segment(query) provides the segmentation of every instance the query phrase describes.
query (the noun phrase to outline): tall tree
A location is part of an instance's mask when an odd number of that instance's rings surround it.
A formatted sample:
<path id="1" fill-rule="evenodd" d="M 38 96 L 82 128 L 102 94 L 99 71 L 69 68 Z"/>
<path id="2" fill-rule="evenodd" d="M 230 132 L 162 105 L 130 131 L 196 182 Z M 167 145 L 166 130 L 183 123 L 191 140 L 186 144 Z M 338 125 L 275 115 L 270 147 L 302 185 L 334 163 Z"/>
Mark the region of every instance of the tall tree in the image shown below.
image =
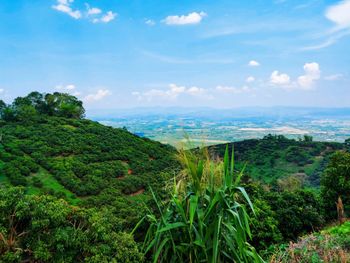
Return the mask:
<path id="1" fill-rule="evenodd" d="M 325 217 L 328 219 L 337 219 L 337 208 L 336 204 L 339 197 L 341 198 L 345 208 L 345 213 L 350 212 L 350 153 L 342 152 L 337 152 L 331 159 L 331 160 L 321 179 L 321 195 L 325 211 Z"/>

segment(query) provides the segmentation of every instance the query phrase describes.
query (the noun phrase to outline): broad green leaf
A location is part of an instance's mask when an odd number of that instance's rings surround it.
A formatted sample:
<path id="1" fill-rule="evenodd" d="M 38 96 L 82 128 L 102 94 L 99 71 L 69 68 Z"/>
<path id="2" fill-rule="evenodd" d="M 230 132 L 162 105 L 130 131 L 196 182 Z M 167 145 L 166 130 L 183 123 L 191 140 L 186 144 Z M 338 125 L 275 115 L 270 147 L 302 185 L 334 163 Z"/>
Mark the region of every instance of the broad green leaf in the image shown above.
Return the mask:
<path id="1" fill-rule="evenodd" d="M 178 222 L 176 223 L 168 224 L 164 227 L 159 230 L 158 233 L 164 232 L 167 231 L 178 228 L 185 227 L 186 225 L 186 224 L 182 222 Z"/>

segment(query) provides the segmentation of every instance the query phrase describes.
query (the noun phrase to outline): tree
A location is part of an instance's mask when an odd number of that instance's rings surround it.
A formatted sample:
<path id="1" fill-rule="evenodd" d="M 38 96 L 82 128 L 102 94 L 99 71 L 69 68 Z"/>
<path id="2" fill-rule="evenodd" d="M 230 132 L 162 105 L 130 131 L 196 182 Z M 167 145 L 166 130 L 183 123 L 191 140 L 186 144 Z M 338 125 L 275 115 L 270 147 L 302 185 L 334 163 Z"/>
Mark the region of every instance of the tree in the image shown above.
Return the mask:
<path id="1" fill-rule="evenodd" d="M 349 138 L 345 140 L 345 145 L 350 152 L 350 138 Z"/>
<path id="2" fill-rule="evenodd" d="M 38 196 L 26 195 L 23 188 L 10 188 L 4 189 L 0 188 L 0 262 L 121 262 L 136 263 L 144 261 L 131 234 L 115 231 L 113 224 L 115 220 L 109 212 L 105 210 L 87 209 L 69 206 L 63 199 L 59 200 L 50 196 Z"/>
<path id="3" fill-rule="evenodd" d="M 323 219 L 321 215 L 321 208 L 319 199 L 314 192 L 306 190 L 300 190 L 293 192 L 289 191 L 279 192 L 272 192 L 268 193 L 268 202 L 275 213 L 278 221 L 278 227 L 285 240 L 295 240 L 301 235 L 312 231 L 322 226 L 323 222 Z"/>
<path id="4" fill-rule="evenodd" d="M 326 218 L 330 220 L 337 218 L 337 208 L 336 204 L 339 197 L 341 198 L 345 209 L 345 213 L 349 212 L 350 206 L 350 153 L 342 152 L 337 152 L 332 156 L 330 161 L 326 169 L 321 178 L 321 196 L 324 208 L 324 213 Z"/>
<path id="5" fill-rule="evenodd" d="M 0 119 L 2 116 L 3 110 L 7 107 L 6 103 L 2 100 L 0 100 Z"/>
<path id="6" fill-rule="evenodd" d="M 85 111 L 82 102 L 75 97 L 68 94 L 56 92 L 52 94 L 46 94 L 45 97 L 45 102 L 46 104 L 44 112 L 45 113 L 49 115 L 53 115 L 70 118 L 77 118 L 79 119 L 84 117 Z"/>
<path id="7" fill-rule="evenodd" d="M 313 141 L 313 137 L 308 135 L 304 135 L 304 142 L 312 142 Z"/>
<path id="8" fill-rule="evenodd" d="M 82 101 L 79 100 L 75 97 L 69 94 L 56 92 L 52 94 L 42 94 L 36 91 L 30 93 L 24 97 L 17 97 L 10 106 L 6 106 L 6 104 L 2 101 L 0 101 L 0 117 L 6 121 L 12 121 L 17 120 L 21 121 L 28 120 L 32 120 L 34 116 L 41 115 L 46 115 L 63 117 L 68 118 L 83 119 L 85 112 Z"/>

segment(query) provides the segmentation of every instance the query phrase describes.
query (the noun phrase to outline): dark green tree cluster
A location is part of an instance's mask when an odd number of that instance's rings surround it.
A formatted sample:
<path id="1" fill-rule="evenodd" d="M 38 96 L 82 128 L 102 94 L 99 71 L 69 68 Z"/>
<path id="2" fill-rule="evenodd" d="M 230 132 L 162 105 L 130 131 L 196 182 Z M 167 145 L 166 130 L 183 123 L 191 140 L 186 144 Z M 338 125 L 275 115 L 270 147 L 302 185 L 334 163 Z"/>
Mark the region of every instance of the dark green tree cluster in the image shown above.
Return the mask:
<path id="1" fill-rule="evenodd" d="M 256 213 L 255 217 L 252 217 L 252 223 L 253 243 L 255 247 L 261 250 L 268 249 L 271 245 L 288 242 L 292 240 L 296 240 L 299 236 L 321 228 L 324 224 L 324 220 L 322 214 L 322 207 L 319 196 L 313 191 L 305 189 L 300 189 L 293 191 L 280 191 L 277 189 L 267 189 L 265 185 L 257 182 L 249 182 L 244 185 L 252 200 Z"/>
<path id="2" fill-rule="evenodd" d="M 322 208 L 319 197 L 312 191 L 300 189 L 296 191 L 271 192 L 267 194 L 268 203 L 269 203 L 276 216 L 278 223 L 278 228 L 282 235 L 284 240 L 288 241 L 291 240 L 295 240 L 302 235 L 318 229 L 323 226 L 324 222 L 322 215 Z"/>
<path id="3" fill-rule="evenodd" d="M 25 195 L 23 188 L 0 189 L 0 262 L 101 262 L 142 262 L 143 258 L 136 245 L 131 235 L 116 230 L 114 217 L 107 211 L 99 209 L 87 209 L 69 206 L 65 201 L 44 195 L 38 196 Z"/>
<path id="4" fill-rule="evenodd" d="M 32 92 L 24 97 L 18 97 L 14 100 L 12 104 L 7 105 L 2 101 L 0 99 L 0 116 L 2 120 L 9 121 L 23 121 L 30 120 L 40 115 L 58 116 L 63 117 L 80 119 L 84 117 L 85 111 L 82 102 L 75 97 L 69 94 L 56 92 L 52 94 L 48 93 L 44 94 L 37 92 Z"/>
<path id="5" fill-rule="evenodd" d="M 325 217 L 329 220 L 335 220 L 337 217 L 337 208 L 336 204 L 340 196 L 344 205 L 346 215 L 349 216 L 350 214 L 350 153 L 346 152 L 337 152 L 333 157 L 332 155 L 330 162 L 322 176 L 321 181 L 321 196 L 324 207 L 324 211 Z"/>

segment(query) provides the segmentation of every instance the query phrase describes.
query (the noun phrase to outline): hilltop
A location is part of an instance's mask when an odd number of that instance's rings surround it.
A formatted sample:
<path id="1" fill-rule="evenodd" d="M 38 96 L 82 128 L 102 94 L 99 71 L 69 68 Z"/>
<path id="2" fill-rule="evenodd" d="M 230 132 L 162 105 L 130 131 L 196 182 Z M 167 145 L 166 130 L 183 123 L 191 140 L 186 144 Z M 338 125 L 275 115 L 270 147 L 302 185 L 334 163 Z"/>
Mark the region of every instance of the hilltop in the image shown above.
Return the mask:
<path id="1" fill-rule="evenodd" d="M 264 183 L 276 183 L 277 181 L 293 177 L 294 178 L 307 186 L 319 187 L 321 174 L 327 165 L 330 156 L 339 150 L 344 150 L 347 144 L 335 142 L 321 142 L 313 141 L 311 136 L 305 136 L 299 140 L 289 139 L 281 135 L 268 135 L 261 139 L 251 139 L 228 144 L 230 150 L 234 147 L 235 159 L 239 166 L 242 167 L 246 164 L 245 172 L 251 177 Z M 208 147 L 210 153 L 214 156 L 223 157 L 227 144 L 221 144 Z"/>

